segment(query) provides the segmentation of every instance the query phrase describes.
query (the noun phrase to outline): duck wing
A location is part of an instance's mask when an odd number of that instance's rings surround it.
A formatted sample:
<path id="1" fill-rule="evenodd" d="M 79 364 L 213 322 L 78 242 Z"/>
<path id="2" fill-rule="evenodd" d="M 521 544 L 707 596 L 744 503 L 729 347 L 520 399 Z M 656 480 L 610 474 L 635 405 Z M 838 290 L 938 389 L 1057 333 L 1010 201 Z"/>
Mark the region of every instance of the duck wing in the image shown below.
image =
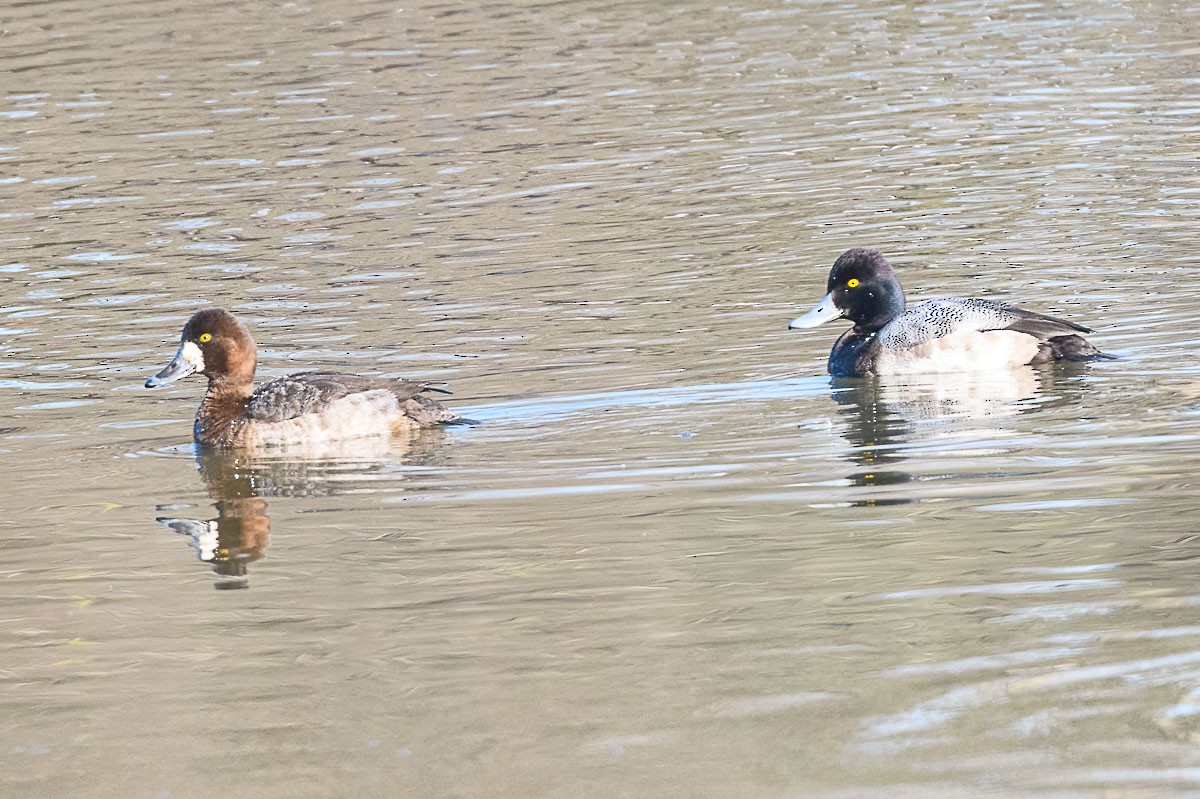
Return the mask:
<path id="1" fill-rule="evenodd" d="M 280 422 L 307 414 L 320 412 L 333 402 L 350 395 L 375 390 L 389 390 L 402 402 L 415 398 L 429 387 L 422 383 L 402 380 L 391 380 L 331 372 L 313 371 L 293 374 L 273 380 L 259 387 L 249 398 L 244 414 L 245 418 L 271 422 Z"/>
<path id="2" fill-rule="evenodd" d="M 1042 341 L 1059 336 L 1094 332 L 1089 328 L 1064 320 L 986 299 L 935 299 L 913 306 L 880 330 L 879 339 L 884 348 L 901 349 L 915 346 L 964 331 L 1012 330 L 1028 334 Z"/>

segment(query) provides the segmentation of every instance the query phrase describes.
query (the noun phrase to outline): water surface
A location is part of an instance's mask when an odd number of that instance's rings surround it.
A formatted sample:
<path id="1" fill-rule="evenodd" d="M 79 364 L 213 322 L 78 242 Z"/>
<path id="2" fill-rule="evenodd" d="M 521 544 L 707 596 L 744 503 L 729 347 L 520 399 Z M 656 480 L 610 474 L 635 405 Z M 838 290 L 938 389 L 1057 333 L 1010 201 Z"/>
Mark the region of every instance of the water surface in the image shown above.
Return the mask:
<path id="1" fill-rule="evenodd" d="M 1166 796 L 1200 790 L 1200 595 L 1193 584 L 1200 371 L 1194 364 L 1197 97 L 1195 7 L 1174 5 L 819 2 L 414 4 L 101 4 L 66 1 L 9 8 L 0 86 L 0 469 L 0 571 L 8 598 L 0 622 L 0 792 L 7 796 L 1035 796 Z M 150 392 L 141 383 L 170 358 L 187 315 L 208 304 L 231 308 L 252 326 L 264 377 L 314 366 L 446 382 L 476 427 L 433 431 L 393 447 L 363 443 L 300 457 L 196 457 L 189 434 L 201 382 Z M 999 375 L 875 382 L 830 380 L 823 363 L 837 330 L 786 331 L 786 322 L 821 296 L 829 263 L 848 246 L 881 246 L 896 261 L 910 298 L 964 294 L 1020 303 L 1088 325 L 1117 361 Z"/>

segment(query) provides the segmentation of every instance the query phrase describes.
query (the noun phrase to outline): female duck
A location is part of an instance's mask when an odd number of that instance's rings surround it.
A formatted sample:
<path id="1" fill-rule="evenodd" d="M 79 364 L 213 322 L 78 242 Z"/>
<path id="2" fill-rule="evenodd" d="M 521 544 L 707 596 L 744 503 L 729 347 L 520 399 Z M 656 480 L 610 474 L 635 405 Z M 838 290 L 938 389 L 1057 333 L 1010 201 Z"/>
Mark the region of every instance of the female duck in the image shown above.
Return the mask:
<path id="1" fill-rule="evenodd" d="M 228 311 L 207 308 L 194 314 L 183 329 L 179 351 L 166 367 L 145 382 L 147 387 L 165 386 L 196 371 L 208 377 L 208 387 L 195 418 L 194 435 L 198 444 L 230 448 L 250 448 L 303 444 L 318 444 L 358 437 L 390 435 L 432 425 L 466 421 L 439 403 L 422 395 L 431 386 L 416 382 L 365 377 L 329 372 L 302 372 L 270 381 L 256 389 L 252 386 L 256 365 L 256 346 L 246 327 Z"/>
<path id="2" fill-rule="evenodd" d="M 832 319 L 847 319 L 855 324 L 836 341 L 827 363 L 830 373 L 837 376 L 887 375 L 1005 369 L 1060 360 L 1082 361 L 1114 357 L 1102 353 L 1078 333 L 1091 333 L 1089 327 L 985 299 L 935 299 L 906 310 L 903 292 L 892 266 L 880 251 L 857 247 L 842 254 L 835 262 L 828 279 L 826 296 L 809 312 L 789 322 L 789 329 L 814 327 Z"/>

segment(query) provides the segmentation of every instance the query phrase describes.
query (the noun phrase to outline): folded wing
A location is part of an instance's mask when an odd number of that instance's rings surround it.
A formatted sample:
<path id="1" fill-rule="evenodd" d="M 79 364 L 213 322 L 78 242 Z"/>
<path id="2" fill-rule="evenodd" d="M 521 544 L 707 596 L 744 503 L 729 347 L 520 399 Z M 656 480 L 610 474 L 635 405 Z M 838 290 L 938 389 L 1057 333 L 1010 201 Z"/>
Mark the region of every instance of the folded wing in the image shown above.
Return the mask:
<path id="1" fill-rule="evenodd" d="M 1042 341 L 1058 337 L 1092 332 L 1089 328 L 1061 319 L 985 299 L 939 299 L 925 302 L 908 309 L 880 331 L 879 339 L 884 348 L 903 349 L 916 346 L 963 331 L 1012 330 L 1028 334 Z"/>
<path id="2" fill-rule="evenodd" d="M 320 413 L 332 403 L 349 395 L 378 390 L 390 391 L 402 403 L 416 398 L 418 407 L 433 403 L 418 396 L 429 387 L 422 383 L 400 380 L 390 380 L 330 372 L 314 371 L 298 373 L 273 380 L 259 387 L 250 398 L 244 413 L 246 418 L 270 422 L 279 422 L 312 413 Z"/>

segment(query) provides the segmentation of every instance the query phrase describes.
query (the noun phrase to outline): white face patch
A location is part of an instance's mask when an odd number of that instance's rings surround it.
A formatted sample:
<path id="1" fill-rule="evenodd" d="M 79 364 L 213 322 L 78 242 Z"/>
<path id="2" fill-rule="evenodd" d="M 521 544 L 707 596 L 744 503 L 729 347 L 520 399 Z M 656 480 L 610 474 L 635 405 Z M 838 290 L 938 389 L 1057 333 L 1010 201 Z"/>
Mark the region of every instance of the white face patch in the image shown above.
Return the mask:
<path id="1" fill-rule="evenodd" d="M 184 341 L 171 362 L 159 372 L 146 381 L 145 387 L 152 388 L 170 385 L 176 381 L 191 374 L 204 371 L 204 361 L 202 351 L 194 342 Z"/>
<path id="2" fill-rule="evenodd" d="M 186 341 L 182 343 L 176 358 L 181 359 L 193 368 L 194 372 L 204 372 L 204 363 L 203 354 L 198 345 L 191 341 Z"/>

